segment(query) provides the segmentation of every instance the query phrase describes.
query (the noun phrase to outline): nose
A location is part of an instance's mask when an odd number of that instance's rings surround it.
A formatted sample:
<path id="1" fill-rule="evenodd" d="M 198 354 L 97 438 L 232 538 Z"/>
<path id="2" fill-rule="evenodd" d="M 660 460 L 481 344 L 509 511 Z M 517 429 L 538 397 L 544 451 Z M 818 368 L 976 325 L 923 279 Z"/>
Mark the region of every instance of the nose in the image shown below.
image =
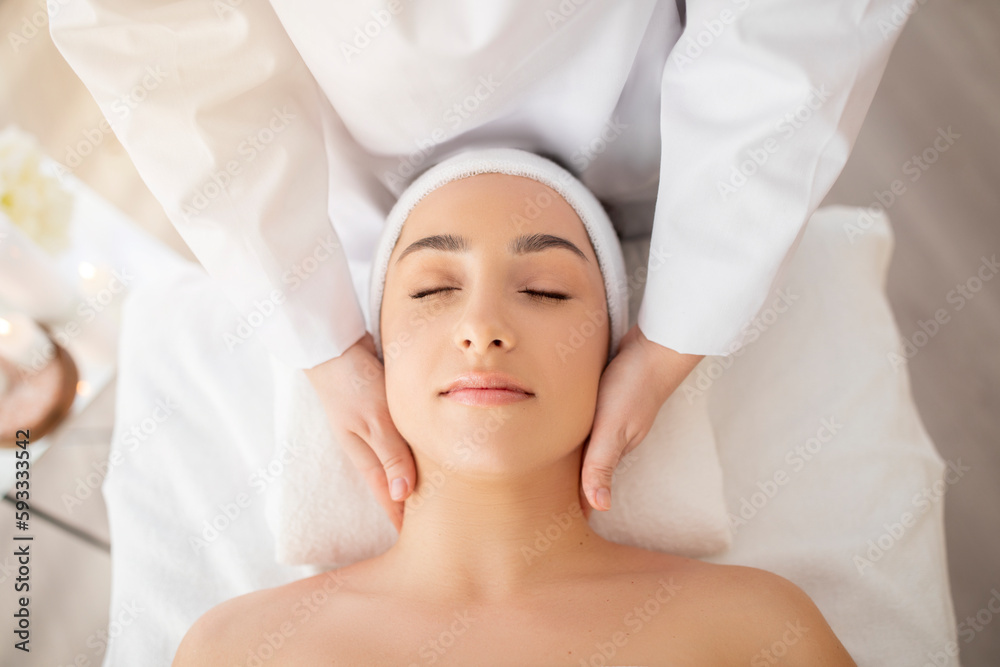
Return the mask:
<path id="1" fill-rule="evenodd" d="M 496 289 L 485 289 L 475 288 L 469 291 L 470 295 L 455 331 L 455 345 L 464 352 L 469 352 L 482 356 L 494 348 L 505 351 L 514 349 L 516 342 L 515 334 L 507 319 L 501 297 Z"/>

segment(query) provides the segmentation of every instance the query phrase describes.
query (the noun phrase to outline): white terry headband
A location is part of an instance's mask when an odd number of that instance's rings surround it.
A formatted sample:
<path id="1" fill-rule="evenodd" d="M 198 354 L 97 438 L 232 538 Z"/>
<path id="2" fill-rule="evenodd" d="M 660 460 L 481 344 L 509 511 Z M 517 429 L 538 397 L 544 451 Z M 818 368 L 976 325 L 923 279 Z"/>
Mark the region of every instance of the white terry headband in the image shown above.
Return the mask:
<path id="1" fill-rule="evenodd" d="M 524 150 L 506 147 L 469 149 L 444 160 L 425 171 L 402 193 L 387 217 L 373 261 L 370 282 L 370 328 L 379 360 L 383 361 L 380 333 L 380 312 L 390 257 L 409 213 L 423 197 L 451 181 L 482 173 L 500 173 L 531 178 L 555 190 L 573 207 L 587 230 L 604 279 L 610 325 L 609 360 L 617 354 L 619 344 L 628 327 L 628 299 L 625 263 L 618 236 L 603 206 L 587 187 L 564 168 L 548 159 Z"/>

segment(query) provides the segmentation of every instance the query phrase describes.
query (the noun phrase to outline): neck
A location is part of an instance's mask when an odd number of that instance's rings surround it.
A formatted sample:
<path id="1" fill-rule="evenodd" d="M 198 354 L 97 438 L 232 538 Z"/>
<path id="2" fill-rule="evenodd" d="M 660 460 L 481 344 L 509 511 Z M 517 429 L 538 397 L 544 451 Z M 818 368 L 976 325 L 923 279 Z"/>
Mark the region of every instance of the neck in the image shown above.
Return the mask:
<path id="1" fill-rule="evenodd" d="M 418 481 L 416 489 L 407 500 L 402 528 L 397 542 L 383 557 L 389 572 L 399 573 L 399 586 L 427 591 L 437 599 L 450 598 L 467 602 L 493 602 L 516 599 L 538 590 L 538 586 L 580 573 L 600 556 L 609 544 L 592 531 L 583 513 L 579 492 L 582 446 L 564 457 L 534 470 L 492 475 L 472 475 L 449 466 L 443 467 L 415 452 Z"/>

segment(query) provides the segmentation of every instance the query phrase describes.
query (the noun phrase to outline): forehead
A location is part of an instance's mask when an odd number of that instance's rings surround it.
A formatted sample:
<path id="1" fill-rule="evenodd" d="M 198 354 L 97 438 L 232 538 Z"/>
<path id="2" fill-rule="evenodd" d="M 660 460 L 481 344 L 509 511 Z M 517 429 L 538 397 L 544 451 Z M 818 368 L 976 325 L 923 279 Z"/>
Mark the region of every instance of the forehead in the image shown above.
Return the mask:
<path id="1" fill-rule="evenodd" d="M 411 241 L 432 234 L 450 233 L 496 243 L 519 235 L 538 233 L 558 234 L 574 242 L 592 256 L 589 237 L 577 213 L 555 190 L 531 178 L 497 173 L 484 173 L 452 181 L 428 194 L 412 209 L 403 226 L 396 251 Z"/>

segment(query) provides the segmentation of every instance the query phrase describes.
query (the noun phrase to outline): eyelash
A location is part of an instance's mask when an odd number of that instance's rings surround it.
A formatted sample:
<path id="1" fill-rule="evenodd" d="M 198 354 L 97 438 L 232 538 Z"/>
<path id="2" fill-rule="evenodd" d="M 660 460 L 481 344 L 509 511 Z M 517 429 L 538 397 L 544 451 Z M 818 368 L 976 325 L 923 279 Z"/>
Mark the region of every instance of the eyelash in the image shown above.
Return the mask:
<path id="1" fill-rule="evenodd" d="M 564 301 L 570 298 L 568 295 L 557 293 L 547 292 L 543 292 L 535 290 L 523 290 L 522 292 L 530 295 L 534 298 L 542 300 Z M 458 288 L 435 288 L 437 289 L 425 290 L 411 295 L 411 298 L 420 299 L 439 292 L 450 291 Z"/>

